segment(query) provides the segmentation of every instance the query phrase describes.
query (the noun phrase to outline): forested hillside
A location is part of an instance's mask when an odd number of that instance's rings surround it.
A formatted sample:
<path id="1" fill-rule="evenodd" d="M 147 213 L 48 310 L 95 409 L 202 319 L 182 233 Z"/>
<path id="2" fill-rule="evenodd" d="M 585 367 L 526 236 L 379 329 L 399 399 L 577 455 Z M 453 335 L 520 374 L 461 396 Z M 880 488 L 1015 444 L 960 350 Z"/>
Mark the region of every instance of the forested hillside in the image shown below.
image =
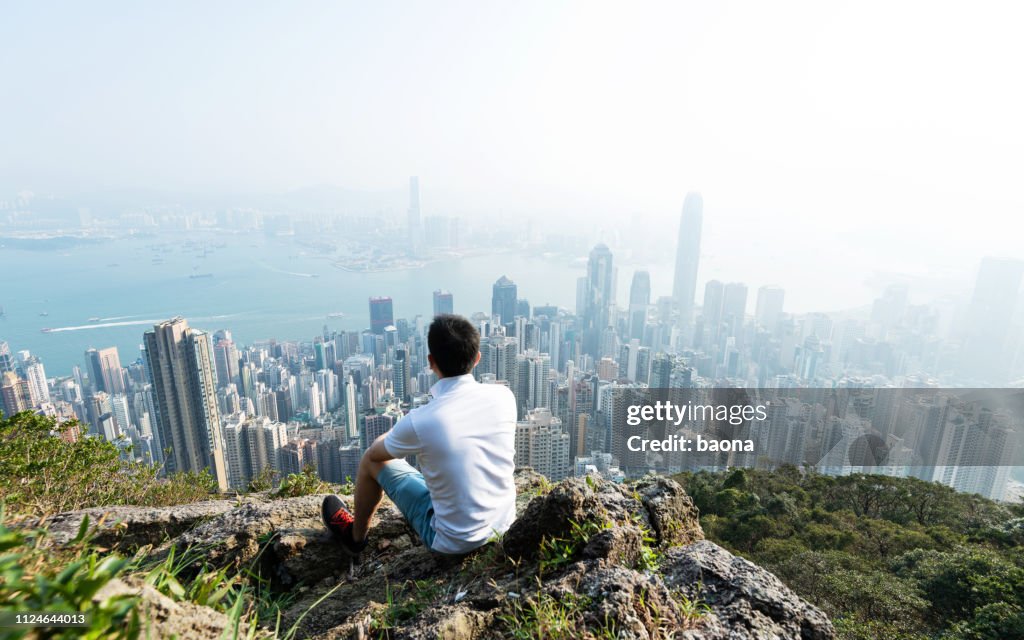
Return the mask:
<path id="1" fill-rule="evenodd" d="M 1001 505 L 974 495 L 960 494 L 944 486 L 915 479 L 858 474 L 839 478 L 803 473 L 792 466 L 772 471 L 734 470 L 729 472 L 685 474 L 677 476 L 701 512 L 701 523 L 708 538 L 772 571 L 798 593 L 830 614 L 842 638 L 1024 638 L 1024 507 Z"/>

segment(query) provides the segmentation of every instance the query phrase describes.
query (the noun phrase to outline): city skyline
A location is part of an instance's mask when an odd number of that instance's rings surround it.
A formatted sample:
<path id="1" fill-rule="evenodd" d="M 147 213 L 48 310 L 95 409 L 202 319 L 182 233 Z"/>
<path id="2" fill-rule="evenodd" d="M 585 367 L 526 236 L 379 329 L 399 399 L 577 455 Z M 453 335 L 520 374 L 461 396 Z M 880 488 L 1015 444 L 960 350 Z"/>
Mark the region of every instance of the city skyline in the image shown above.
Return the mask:
<path id="1" fill-rule="evenodd" d="M 784 288 L 760 286 L 752 315 L 747 284 L 709 280 L 693 321 L 685 320 L 687 300 L 665 295 L 652 302 L 648 272 L 634 271 L 626 306 L 617 304 L 614 254 L 604 243 L 591 248 L 585 275 L 577 281 L 575 309 L 532 304 L 515 282 L 503 275 L 492 285 L 490 310 L 470 314 L 482 335 L 480 366 L 472 372 L 481 382 L 509 385 L 517 399 L 520 421 L 516 438 L 525 459 L 559 477 L 591 468 L 629 476 L 649 467 L 688 468 L 680 457 L 652 458 L 626 450 L 620 429 L 626 400 L 663 387 L 706 394 L 728 388 L 769 388 L 785 394 L 826 388 L 878 392 L 880 387 L 938 389 L 971 381 L 978 369 L 1014 371 L 1021 366 L 1013 300 L 1024 274 L 1023 262 L 985 259 L 964 325 L 962 345 L 932 340 L 936 324 L 927 307 L 909 305 L 905 286 L 885 289 L 864 320 L 834 318 L 822 313 L 787 315 Z M 89 348 L 70 376 L 47 377 L 40 358 L 0 341 L 1 395 L 7 412 L 35 408 L 59 419 L 78 418 L 93 436 L 115 441 L 124 453 L 172 470 L 210 471 L 221 490 L 244 487 L 266 466 L 284 474 L 314 464 L 325 479 L 340 479 L 372 435 L 387 429 L 407 410 L 429 400 L 425 393 L 436 378 L 426 365 L 425 329 L 433 315 L 455 308 L 454 295 L 442 289 L 433 291 L 431 312 L 398 318 L 390 295 L 368 296 L 369 326 L 355 331 L 329 331 L 308 341 L 270 340 L 238 346 L 228 327 L 212 332 L 192 330 L 182 317 L 160 322 L 144 334 L 144 357 L 123 367 L 116 348 Z M 956 488 L 1001 498 L 1011 479 L 1009 471 L 956 472 L 963 465 L 999 466 L 1016 459 L 1020 425 L 959 399 L 937 444 L 919 427 L 908 426 L 898 409 L 948 412 L 940 399 L 917 407 L 912 396 L 896 404 L 879 401 L 889 414 L 813 426 L 793 419 L 808 414 L 799 404 L 754 433 L 775 463 L 811 464 L 833 474 L 860 467 L 844 460 L 862 450 L 864 438 L 874 438 L 891 456 L 881 472 L 935 479 Z M 689 464 L 763 464 L 756 458 L 697 458 Z M 965 424 L 975 424 L 993 452 L 978 448 Z M 698 435 L 710 425 L 692 425 Z"/>

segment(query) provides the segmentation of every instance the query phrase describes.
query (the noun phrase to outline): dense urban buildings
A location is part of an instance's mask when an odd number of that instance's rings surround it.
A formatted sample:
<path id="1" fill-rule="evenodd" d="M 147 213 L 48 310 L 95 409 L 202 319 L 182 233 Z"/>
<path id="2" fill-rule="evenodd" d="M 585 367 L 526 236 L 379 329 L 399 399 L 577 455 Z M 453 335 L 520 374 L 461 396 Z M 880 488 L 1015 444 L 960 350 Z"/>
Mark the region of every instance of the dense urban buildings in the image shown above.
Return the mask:
<path id="1" fill-rule="evenodd" d="M 791 464 L 835 475 L 860 471 L 913 476 L 996 498 L 1006 497 L 1010 466 L 1021 461 L 1021 415 L 956 392 L 955 387 L 999 387 L 1024 374 L 1024 333 L 1016 310 L 1024 269 L 1022 261 L 985 258 L 961 318 L 936 305 L 914 304 L 906 285 L 890 284 L 864 313 L 787 313 L 785 291 L 778 285 L 760 285 L 752 302 L 747 283 L 707 277 L 698 288 L 703 203 L 699 194 L 690 193 L 682 209 L 671 296 L 654 297 L 655 275 L 643 268 L 625 274 L 628 291 L 616 292 L 618 260 L 608 243 L 586 246 L 585 274 L 576 281 L 576 309 L 528 302 L 530 295 L 505 274 L 492 282 L 489 310 L 458 308 L 449 289 L 432 289 L 432 306 L 396 318 L 392 296 L 371 295 L 367 326 L 353 330 L 328 329 L 302 340 L 267 339 L 246 344 L 234 340 L 229 321 L 200 332 L 181 317 L 159 322 L 142 336 L 143 349 L 134 356 L 109 346 L 88 346 L 80 366 L 54 377 L 38 356 L 0 341 L 0 396 L 4 413 L 33 410 L 82 424 L 82 436 L 108 439 L 125 457 L 163 466 L 168 471 L 209 469 L 221 489 L 244 489 L 262 473 L 287 474 L 313 468 L 323 479 L 341 483 L 354 475 L 362 451 L 412 409 L 427 402 L 436 376 L 427 365 L 426 331 L 433 316 L 457 312 L 466 315 L 481 331 L 481 361 L 472 374 L 482 383 L 508 385 L 517 399 L 516 463 L 534 467 L 552 479 L 593 471 L 617 480 L 657 471 Z M 656 439 L 710 437 L 751 439 L 757 452 L 700 453 L 632 451 L 625 419 L 630 405 L 656 402 L 711 402 L 729 388 L 772 400 L 765 420 L 732 425 L 701 419 L 644 426 Z M 407 260 L 450 245 L 455 228 L 442 221 L 420 219 L 418 179 L 410 179 Z"/>

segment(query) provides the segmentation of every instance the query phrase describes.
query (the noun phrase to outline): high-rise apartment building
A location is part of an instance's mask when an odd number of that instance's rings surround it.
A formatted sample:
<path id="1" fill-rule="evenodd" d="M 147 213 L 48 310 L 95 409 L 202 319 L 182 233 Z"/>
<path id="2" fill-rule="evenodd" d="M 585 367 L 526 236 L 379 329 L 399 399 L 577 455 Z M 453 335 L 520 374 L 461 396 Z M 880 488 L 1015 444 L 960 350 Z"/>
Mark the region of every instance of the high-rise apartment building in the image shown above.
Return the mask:
<path id="1" fill-rule="evenodd" d="M 220 429 L 220 419 L 216 396 L 216 380 L 211 335 L 190 328 L 185 319 L 179 317 L 158 324 L 144 335 L 145 353 L 153 388 L 157 430 L 163 447 L 170 450 L 165 462 L 167 472 L 209 470 L 222 491 L 229 487 Z"/>
<path id="2" fill-rule="evenodd" d="M 50 403 L 50 395 L 45 370 L 43 365 L 39 358 L 33 356 L 24 364 L 25 377 L 28 383 L 31 401 L 32 406 L 36 407 L 43 403 Z"/>
<path id="3" fill-rule="evenodd" d="M 552 481 L 558 481 L 572 474 L 571 439 L 569 434 L 563 431 L 561 421 L 547 408 L 538 408 L 528 412 L 522 421 L 518 421 L 516 431 L 515 461 L 516 467 L 531 467 Z"/>
<path id="4" fill-rule="evenodd" d="M 15 369 L 13 357 L 7 342 L 0 340 L 0 375 L 7 372 L 13 372 Z"/>
<path id="5" fill-rule="evenodd" d="M 396 348 L 392 368 L 392 381 L 394 394 L 401 402 L 405 403 L 410 402 L 412 398 L 411 389 L 410 363 L 408 350 L 404 348 Z"/>
<path id="6" fill-rule="evenodd" d="M 215 365 L 217 374 L 218 386 L 222 388 L 230 384 L 239 384 L 239 352 L 232 339 L 230 332 L 223 330 L 214 333 L 214 349 Z"/>
<path id="7" fill-rule="evenodd" d="M 124 379 L 117 347 L 109 347 L 102 349 L 89 349 L 85 353 L 89 376 L 94 390 L 101 391 L 111 394 L 120 394 L 125 392 Z"/>
<path id="8" fill-rule="evenodd" d="M 28 381 L 19 378 L 14 371 L 8 371 L 3 373 L 2 381 L 0 381 L 0 394 L 3 400 L 4 414 L 11 415 L 31 408 L 31 397 L 29 389 Z"/>
<path id="9" fill-rule="evenodd" d="M 253 417 L 242 414 L 236 414 L 225 417 L 223 425 L 224 449 L 229 474 L 229 487 L 244 490 L 251 481 L 267 468 L 277 471 L 281 468 L 279 458 L 281 449 L 287 444 L 287 429 L 284 423 L 274 422 L 265 417 Z"/>

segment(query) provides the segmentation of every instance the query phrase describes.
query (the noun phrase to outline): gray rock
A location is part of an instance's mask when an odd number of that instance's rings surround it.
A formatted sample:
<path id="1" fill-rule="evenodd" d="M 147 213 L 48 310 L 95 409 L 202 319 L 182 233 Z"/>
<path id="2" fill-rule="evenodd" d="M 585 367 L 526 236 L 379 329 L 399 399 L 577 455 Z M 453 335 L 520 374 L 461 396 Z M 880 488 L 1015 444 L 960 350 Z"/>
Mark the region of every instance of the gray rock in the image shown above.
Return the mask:
<path id="1" fill-rule="evenodd" d="M 612 483 L 591 478 L 571 478 L 562 481 L 547 493 L 533 498 L 502 538 L 502 547 L 511 558 L 534 559 L 543 539 L 572 538 L 574 525 L 581 525 L 588 521 L 620 525 L 633 523 L 638 519 L 646 523 L 646 511 L 640 502 Z"/>
<path id="2" fill-rule="evenodd" d="M 691 600 L 706 603 L 712 609 L 701 629 L 693 638 L 725 638 L 730 637 L 767 638 L 800 638 L 804 640 L 828 640 L 835 636 L 834 628 L 825 614 L 796 595 L 773 574 L 742 558 L 737 557 L 710 541 L 702 541 L 688 546 L 672 548 L 666 552 L 661 568 L 665 584 L 670 588 L 677 590 Z"/>
<path id="3" fill-rule="evenodd" d="M 606 564 L 633 567 L 637 564 L 641 554 L 643 542 L 643 537 L 639 528 L 631 525 L 625 525 L 603 530 L 589 538 L 582 552 L 582 558 L 587 559 L 603 560 Z"/>
<path id="4" fill-rule="evenodd" d="M 584 617 L 589 627 L 609 630 L 620 640 L 638 640 L 659 637 L 664 629 L 679 629 L 682 623 L 672 596 L 658 575 L 640 572 L 620 567 L 609 567 L 586 571 L 579 582 L 577 592 L 588 597 L 591 601 Z"/>
<path id="5" fill-rule="evenodd" d="M 121 545 L 161 544 L 150 557 L 157 560 L 171 549 L 200 548 L 207 567 L 257 568 L 275 589 L 298 594 L 282 617 L 281 629 L 295 628 L 295 637 L 328 639 L 381 637 L 380 620 L 388 599 L 429 598 L 429 602 L 415 600 L 416 614 L 385 633 L 388 638 L 447 638 L 458 640 L 499 638 L 506 634 L 503 619 L 524 603 L 544 599 L 546 606 L 567 607 L 579 630 L 636 640 L 670 637 L 698 639 L 725 638 L 794 638 L 824 640 L 834 637 L 832 625 L 823 613 L 795 595 L 772 574 L 703 540 L 696 509 L 681 487 L 669 478 L 650 478 L 631 485 L 617 485 L 596 477 L 568 479 L 552 486 L 529 469 L 516 474 L 517 486 L 529 499 L 498 547 L 490 545 L 464 557 L 442 556 L 424 548 L 395 507 L 386 500 L 379 511 L 361 562 L 353 564 L 319 522 L 322 495 L 273 500 L 260 496 L 239 501 L 215 501 L 162 509 L 117 508 L 88 510 L 55 517 L 50 528 L 64 542 L 74 536 L 85 513 L 96 519 L 107 513 L 99 529 L 100 538 Z M 134 578 L 112 582 L 104 591 L 130 593 L 143 598 L 143 615 L 155 626 L 152 637 L 213 638 L 223 634 L 226 617 L 209 609 L 171 601 Z M 575 552 L 565 565 L 541 569 L 537 552 L 544 538 L 570 538 Z M 655 536 L 661 563 L 657 570 L 640 571 L 635 568 L 644 550 L 643 527 Z M 438 588 L 423 596 L 417 580 Z M 573 527 L 597 521 L 601 527 Z"/>
<path id="6" fill-rule="evenodd" d="M 689 544 L 705 538 L 699 522 L 699 512 L 692 500 L 678 483 L 670 478 L 659 476 L 650 476 L 638 482 L 634 487 L 647 511 L 648 521 L 659 545 L 665 547 Z"/>
<path id="7" fill-rule="evenodd" d="M 103 546 L 133 548 L 149 544 L 158 545 L 168 539 L 179 535 L 200 522 L 229 512 L 240 503 L 232 500 L 212 500 L 177 506 L 158 507 L 116 506 L 91 508 L 59 514 L 38 525 L 47 527 L 52 541 L 60 545 L 66 544 L 77 536 L 83 518 L 88 517 L 94 543 Z M 260 498 L 246 498 L 247 502 L 255 502 Z"/>
<path id="8" fill-rule="evenodd" d="M 401 627 L 395 630 L 391 637 L 396 639 L 417 640 L 472 640 L 479 637 L 486 631 L 494 616 L 493 612 L 475 611 L 466 606 L 452 605 L 442 605 L 435 607 L 431 607 L 415 620 L 415 624 Z"/>
<path id="9" fill-rule="evenodd" d="M 114 579 L 102 587 L 93 597 L 93 602 L 99 604 L 111 598 L 129 596 L 139 598 L 136 608 L 144 627 L 140 636 L 152 640 L 176 639 L 209 640 L 237 637 L 242 638 L 249 637 L 249 626 L 241 622 L 236 629 L 231 619 L 226 615 L 206 607 L 187 602 L 176 602 L 140 580 L 131 579 L 127 580 Z M 255 638 L 269 638 L 272 634 L 265 630 L 253 630 Z"/>
<path id="10" fill-rule="evenodd" d="M 317 529 L 323 527 L 320 517 L 320 506 L 323 496 L 313 495 L 300 497 L 245 504 L 200 523 L 174 540 L 173 544 L 179 549 L 198 547 L 205 551 L 205 560 L 215 566 L 223 566 L 230 563 L 241 564 L 251 564 L 271 542 L 278 531 L 290 529 Z"/>

